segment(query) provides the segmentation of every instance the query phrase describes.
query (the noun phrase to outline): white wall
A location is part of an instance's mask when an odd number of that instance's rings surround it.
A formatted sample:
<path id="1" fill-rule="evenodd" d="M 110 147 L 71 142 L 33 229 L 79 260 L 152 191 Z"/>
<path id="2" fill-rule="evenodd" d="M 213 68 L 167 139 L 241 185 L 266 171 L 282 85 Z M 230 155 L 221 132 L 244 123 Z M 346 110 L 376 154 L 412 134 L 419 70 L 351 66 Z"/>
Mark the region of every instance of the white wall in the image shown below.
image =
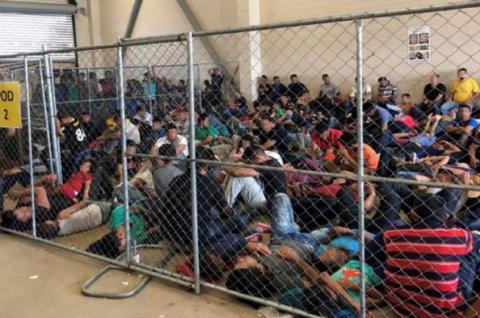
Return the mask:
<path id="1" fill-rule="evenodd" d="M 423 15 L 416 17 L 387 18 L 365 23 L 365 72 L 368 83 L 375 84 L 379 76 L 386 75 L 399 85 L 402 91 L 411 93 L 419 99 L 425 77 L 434 69 L 440 71 L 446 82 L 450 83 L 458 66 L 467 66 L 475 76 L 479 77 L 480 65 L 474 57 L 480 52 L 480 44 L 467 39 L 480 37 L 480 29 L 474 20 L 480 18 L 480 9 L 471 9 L 460 12 L 441 13 L 437 15 Z M 345 93 L 349 91 L 353 81 L 355 66 L 355 33 L 352 22 L 345 23 L 263 31 L 259 33 L 260 42 L 252 47 L 249 34 L 234 34 L 208 37 L 226 67 L 232 72 L 240 64 L 239 76 L 242 90 L 249 91 L 255 86 L 251 79 L 252 72 L 244 68 L 252 66 L 252 54 L 262 57 L 254 63 L 268 76 L 280 75 L 286 83 L 289 73 L 296 72 L 314 93 L 318 93 L 321 73 L 328 72 Z M 250 7 L 247 0 L 189 0 L 190 5 L 205 30 L 305 19 L 342 14 L 353 14 L 459 2 L 463 0 L 366 0 L 339 0 L 335 1 L 319 0 L 259 0 L 259 20 L 248 19 Z M 114 43 L 118 37 L 123 37 L 134 0 L 79 0 L 91 8 L 89 16 L 77 18 L 77 36 L 79 45 Z M 184 32 L 193 29 L 175 0 L 144 0 L 132 37 L 140 37 Z M 179 64 L 186 62 L 186 48 L 178 43 L 128 49 L 126 59 L 127 63 L 132 65 Z M 426 24 L 432 28 L 432 63 L 413 66 L 407 63 L 407 28 Z M 206 78 L 206 70 L 213 61 L 197 38 L 194 45 L 196 62 L 209 64 L 201 68 L 201 77 Z M 106 58 L 90 53 L 87 63 L 108 64 L 108 60 L 115 60 L 109 51 Z"/>

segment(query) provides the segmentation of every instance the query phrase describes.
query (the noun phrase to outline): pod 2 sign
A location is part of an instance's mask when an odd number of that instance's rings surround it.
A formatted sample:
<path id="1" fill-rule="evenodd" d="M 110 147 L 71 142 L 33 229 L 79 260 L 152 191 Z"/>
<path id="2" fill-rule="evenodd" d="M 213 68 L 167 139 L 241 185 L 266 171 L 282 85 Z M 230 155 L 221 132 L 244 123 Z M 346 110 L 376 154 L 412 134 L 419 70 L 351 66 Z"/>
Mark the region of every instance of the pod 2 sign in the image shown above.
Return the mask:
<path id="1" fill-rule="evenodd" d="M 20 95 L 20 84 L 17 82 L 0 82 L 0 127 L 11 128 L 21 128 L 22 126 L 21 116 Z"/>

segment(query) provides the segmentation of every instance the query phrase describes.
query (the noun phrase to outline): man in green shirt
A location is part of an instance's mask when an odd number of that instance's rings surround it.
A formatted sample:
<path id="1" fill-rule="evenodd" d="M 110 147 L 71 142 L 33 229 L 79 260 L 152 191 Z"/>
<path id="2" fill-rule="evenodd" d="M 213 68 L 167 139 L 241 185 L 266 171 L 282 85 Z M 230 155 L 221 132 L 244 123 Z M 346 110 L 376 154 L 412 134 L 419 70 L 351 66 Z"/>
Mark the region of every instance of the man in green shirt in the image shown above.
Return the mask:
<path id="1" fill-rule="evenodd" d="M 208 113 L 201 113 L 198 118 L 198 123 L 195 129 L 195 139 L 197 140 L 197 144 L 206 145 L 211 145 L 218 137 L 218 130 L 210 124 L 210 119 Z"/>

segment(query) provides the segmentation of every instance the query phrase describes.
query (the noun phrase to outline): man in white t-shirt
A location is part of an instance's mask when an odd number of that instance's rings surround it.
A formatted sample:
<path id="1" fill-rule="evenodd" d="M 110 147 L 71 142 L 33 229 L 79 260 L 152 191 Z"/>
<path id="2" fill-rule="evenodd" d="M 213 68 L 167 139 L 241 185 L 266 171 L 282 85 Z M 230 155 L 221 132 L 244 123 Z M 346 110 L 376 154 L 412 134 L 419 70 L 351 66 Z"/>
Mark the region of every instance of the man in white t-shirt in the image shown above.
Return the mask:
<path id="1" fill-rule="evenodd" d="M 152 114 L 151 114 L 145 110 L 144 106 L 138 106 L 136 109 L 136 115 L 132 118 L 139 120 L 139 121 L 149 125 L 150 126 L 152 126 L 153 121 L 153 117 Z"/>
<path id="2" fill-rule="evenodd" d="M 158 150 L 162 145 L 167 144 L 171 144 L 175 146 L 178 159 L 184 159 L 189 156 L 188 146 L 188 142 L 186 137 L 177 134 L 177 127 L 173 124 L 168 124 L 166 128 L 167 132 L 166 136 L 163 137 L 157 140 L 151 150 L 152 155 L 158 155 Z"/>
<path id="3" fill-rule="evenodd" d="M 372 89 L 371 85 L 365 82 L 365 80 L 363 80 L 363 88 L 364 86 L 363 95 L 363 99 L 366 100 L 371 99 L 372 97 Z M 357 90 L 357 78 L 355 78 L 355 84 L 352 88 L 352 90 L 350 94 L 350 98 L 356 98 Z"/>

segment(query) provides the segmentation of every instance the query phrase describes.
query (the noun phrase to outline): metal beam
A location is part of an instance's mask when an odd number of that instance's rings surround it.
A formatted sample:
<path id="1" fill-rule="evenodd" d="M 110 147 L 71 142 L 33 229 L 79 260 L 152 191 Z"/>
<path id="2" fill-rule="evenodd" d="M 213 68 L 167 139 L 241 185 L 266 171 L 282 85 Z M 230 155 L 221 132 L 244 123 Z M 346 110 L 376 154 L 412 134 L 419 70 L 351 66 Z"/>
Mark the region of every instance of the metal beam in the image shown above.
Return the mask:
<path id="1" fill-rule="evenodd" d="M 10 1 L 0 1 L 0 13 L 9 13 L 32 14 L 50 14 L 67 15 L 71 15 L 75 14 L 76 10 L 76 6 L 68 4 L 41 3 L 30 2 Z"/>
<path id="2" fill-rule="evenodd" d="M 132 8 L 127 26 L 125 33 L 124 38 L 129 38 L 132 36 L 133 32 L 140 9 L 143 2 L 143 0 L 135 0 L 135 1 Z"/>
<path id="3" fill-rule="evenodd" d="M 204 46 L 207 52 L 224 75 L 224 78 L 227 80 L 223 83 L 232 84 L 238 91 L 238 85 L 230 71 L 224 66 L 220 57 L 218 53 L 211 42 L 207 37 L 198 37 Z M 195 31 L 202 31 L 203 29 L 200 23 L 188 4 L 186 0 L 176 0 L 185 15 L 187 19 Z"/>

